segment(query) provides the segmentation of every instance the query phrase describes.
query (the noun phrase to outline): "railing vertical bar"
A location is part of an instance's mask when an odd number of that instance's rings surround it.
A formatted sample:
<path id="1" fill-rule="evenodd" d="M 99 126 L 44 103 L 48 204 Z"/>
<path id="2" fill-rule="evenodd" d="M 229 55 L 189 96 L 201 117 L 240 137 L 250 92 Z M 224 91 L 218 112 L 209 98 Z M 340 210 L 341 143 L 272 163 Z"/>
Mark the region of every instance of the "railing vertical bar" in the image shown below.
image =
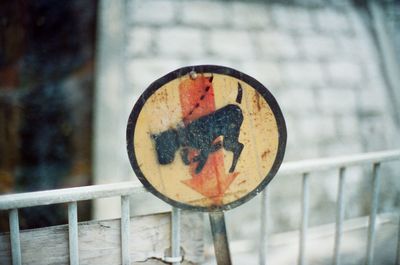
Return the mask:
<path id="1" fill-rule="evenodd" d="M 397 250 L 396 263 L 394 264 L 399 265 L 400 265 L 400 215 L 397 217 L 399 218 L 398 221 L 399 225 L 398 226 L 398 235 Z"/>
<path id="2" fill-rule="evenodd" d="M 12 264 L 15 265 L 21 265 L 22 263 L 21 255 L 20 238 L 19 226 L 18 209 L 11 209 L 9 213 L 10 236 L 11 244 L 12 260 Z"/>
<path id="3" fill-rule="evenodd" d="M 70 264 L 73 265 L 79 265 L 79 261 L 78 242 L 78 232 L 77 205 L 77 201 L 68 203 L 68 212 L 69 234 L 69 248 Z"/>
<path id="4" fill-rule="evenodd" d="M 371 209 L 369 221 L 368 235 L 367 250 L 367 256 L 366 263 L 367 265 L 371 265 L 373 264 L 374 252 L 374 248 L 376 229 L 376 218 L 378 207 L 380 179 L 379 176 L 380 163 L 375 163 L 373 166 L 372 194 Z"/>
<path id="5" fill-rule="evenodd" d="M 268 222 L 267 217 L 268 213 L 269 201 L 269 196 L 268 187 L 267 187 L 263 190 L 261 198 L 261 218 L 260 237 L 259 258 L 259 264 L 262 265 L 266 265 L 267 263 L 267 251 L 268 229 Z"/>
<path id="6" fill-rule="evenodd" d="M 345 169 L 343 166 L 339 171 L 338 191 L 337 196 L 336 218 L 335 238 L 334 245 L 334 260 L 333 264 L 336 265 L 340 265 L 340 253 L 342 234 L 343 229 L 344 209 L 344 193 L 345 173 Z"/>
<path id="7" fill-rule="evenodd" d="M 305 265 L 307 264 L 306 259 L 306 245 L 308 221 L 309 209 L 309 173 L 304 173 L 303 175 L 302 188 L 302 201 L 301 222 L 300 238 L 299 245 L 299 259 L 298 261 L 299 265 Z"/>
<path id="8" fill-rule="evenodd" d="M 122 265 L 130 265 L 130 244 L 129 246 L 130 238 L 130 201 L 129 196 L 125 195 L 121 197 L 121 249 L 122 261 Z"/>
<path id="9" fill-rule="evenodd" d="M 171 263 L 174 265 L 177 265 L 181 263 L 180 260 L 180 241 L 181 237 L 180 233 L 181 221 L 181 210 L 173 206 L 172 211 L 172 220 L 171 234 L 172 232 L 171 241 L 171 255 L 173 259 L 178 258 L 179 260 L 179 261 L 175 261 Z"/>

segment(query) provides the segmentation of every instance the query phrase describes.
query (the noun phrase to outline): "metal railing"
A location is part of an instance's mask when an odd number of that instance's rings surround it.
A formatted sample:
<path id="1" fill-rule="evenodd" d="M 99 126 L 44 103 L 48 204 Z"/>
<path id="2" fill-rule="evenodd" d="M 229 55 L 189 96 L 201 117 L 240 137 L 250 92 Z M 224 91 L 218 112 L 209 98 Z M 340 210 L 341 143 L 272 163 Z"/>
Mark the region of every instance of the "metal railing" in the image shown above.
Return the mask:
<path id="1" fill-rule="evenodd" d="M 13 265 L 18 265 L 22 264 L 21 250 L 19 232 L 19 228 L 18 209 L 21 208 L 62 203 L 68 203 L 68 223 L 69 245 L 69 256 L 71 265 L 79 265 L 79 260 L 78 249 L 79 243 L 78 232 L 77 201 L 90 200 L 117 196 L 121 197 L 121 259 L 123 265 L 130 265 L 129 244 L 130 210 L 130 203 L 129 196 L 138 193 L 146 191 L 143 186 L 135 182 L 124 182 L 122 183 L 97 185 L 74 188 L 24 193 L 0 196 L 0 210 L 9 210 L 10 235 L 12 262 Z M 171 241 L 172 257 L 164 257 L 165 261 L 175 264 L 179 264 L 181 260 L 179 243 L 180 241 L 180 210 L 173 207 L 171 220 L 172 226 L 171 228 L 172 232 Z"/>
<path id="2" fill-rule="evenodd" d="M 134 181 L 119 183 L 35 192 L 7 195 L 0 196 L 0 210 L 9 210 L 11 250 L 13 265 L 18 265 L 22 264 L 19 230 L 18 209 L 28 207 L 61 203 L 68 203 L 69 248 L 70 264 L 75 265 L 79 264 L 78 250 L 79 246 L 77 208 L 78 201 L 119 196 L 121 200 L 121 259 L 123 265 L 130 264 L 129 247 L 130 202 L 129 196 L 138 193 L 145 192 L 144 187 Z M 300 229 L 299 265 L 306 265 L 307 236 L 309 209 L 309 173 L 317 171 L 331 169 L 338 169 L 338 187 L 336 217 L 336 225 L 334 251 L 334 265 L 340 264 L 340 255 L 344 214 L 345 172 L 348 167 L 357 165 L 372 164 L 373 170 L 371 211 L 369 221 L 367 252 L 367 265 L 371 265 L 374 257 L 374 250 L 375 230 L 380 179 L 379 171 L 381 163 L 392 160 L 400 160 L 400 150 L 371 153 L 333 158 L 319 159 L 284 163 L 279 171 L 280 175 L 302 174 L 302 202 L 301 207 L 302 211 Z M 171 257 L 165 257 L 164 261 L 179 265 L 182 258 L 180 254 L 180 210 L 173 207 L 171 218 L 172 229 L 171 244 Z M 266 265 L 267 249 L 267 215 L 269 207 L 268 188 L 262 192 L 261 209 L 261 231 L 259 261 L 261 265 Z M 397 264 L 400 264 L 400 239 L 398 245 Z"/>
<path id="3" fill-rule="evenodd" d="M 338 185 L 336 215 L 336 223 L 334 240 L 333 261 L 333 265 L 340 265 L 340 254 L 341 248 L 345 205 L 344 200 L 346 171 L 347 167 L 363 165 L 372 165 L 372 196 L 368 230 L 368 237 L 366 253 L 366 265 L 372 265 L 374 257 L 374 246 L 376 234 L 376 219 L 379 199 L 380 179 L 380 169 L 381 163 L 394 160 L 400 160 L 400 150 L 378 152 L 332 158 L 326 158 L 295 162 L 284 163 L 279 172 L 280 175 L 302 175 L 302 188 L 300 233 L 298 265 L 307 265 L 307 260 L 306 256 L 307 248 L 307 237 L 309 210 L 309 177 L 310 173 L 318 171 L 335 169 L 338 170 Z M 261 231 L 259 255 L 259 265 L 265 265 L 267 262 L 267 218 L 266 218 L 269 207 L 268 202 L 268 187 L 263 191 L 261 203 Z M 399 236 L 397 250 L 396 264 L 400 264 L 400 223 L 399 225 Z"/>

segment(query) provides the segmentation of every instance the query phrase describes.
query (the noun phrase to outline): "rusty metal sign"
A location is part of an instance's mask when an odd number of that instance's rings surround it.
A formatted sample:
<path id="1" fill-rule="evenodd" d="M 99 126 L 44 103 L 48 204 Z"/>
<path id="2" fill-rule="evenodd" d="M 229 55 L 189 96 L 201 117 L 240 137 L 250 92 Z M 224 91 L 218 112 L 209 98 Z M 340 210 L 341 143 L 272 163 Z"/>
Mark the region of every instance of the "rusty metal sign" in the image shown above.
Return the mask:
<path id="1" fill-rule="evenodd" d="M 127 148 L 132 167 L 139 179 L 147 189 L 166 202 L 180 208 L 205 211 L 217 211 L 231 209 L 249 200 L 262 190 L 272 179 L 280 167 L 284 155 L 286 142 L 286 128 L 283 115 L 274 97 L 264 86 L 253 78 L 236 70 L 221 66 L 201 65 L 181 68 L 170 73 L 152 83 L 145 91 L 134 106 L 128 121 L 127 132 Z"/>

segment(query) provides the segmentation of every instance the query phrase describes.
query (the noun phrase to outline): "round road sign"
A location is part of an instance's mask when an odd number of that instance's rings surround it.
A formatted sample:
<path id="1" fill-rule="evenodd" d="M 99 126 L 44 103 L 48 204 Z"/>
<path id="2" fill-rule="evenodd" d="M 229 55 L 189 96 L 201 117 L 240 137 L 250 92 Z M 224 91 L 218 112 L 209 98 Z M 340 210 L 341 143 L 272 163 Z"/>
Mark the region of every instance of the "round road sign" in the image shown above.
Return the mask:
<path id="1" fill-rule="evenodd" d="M 263 85 L 248 75 L 227 67 L 207 65 L 201 65 L 180 68 L 155 81 L 148 87 L 135 104 L 129 118 L 127 129 L 127 146 L 129 158 L 133 169 L 139 179 L 148 190 L 166 202 L 180 208 L 207 211 L 226 210 L 237 206 L 252 198 L 268 184 L 277 172 L 283 159 L 286 143 L 286 127 L 282 113 L 274 97 Z"/>

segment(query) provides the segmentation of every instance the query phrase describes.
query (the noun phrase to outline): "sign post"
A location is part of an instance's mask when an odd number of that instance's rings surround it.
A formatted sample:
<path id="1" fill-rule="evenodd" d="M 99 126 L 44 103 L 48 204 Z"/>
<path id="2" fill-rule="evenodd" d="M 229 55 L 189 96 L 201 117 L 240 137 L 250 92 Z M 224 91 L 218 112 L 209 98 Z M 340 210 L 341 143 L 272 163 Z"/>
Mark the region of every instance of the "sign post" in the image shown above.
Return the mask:
<path id="1" fill-rule="evenodd" d="M 161 199 L 177 208 L 209 212 L 217 260 L 218 264 L 231 264 L 223 211 L 239 206 L 259 193 L 272 179 L 277 172 L 283 159 L 286 143 L 286 128 L 284 119 L 278 104 L 270 92 L 260 83 L 248 75 L 227 67 L 208 65 L 201 65 L 180 68 L 153 82 L 144 92 L 134 106 L 128 121 L 127 132 L 127 146 L 129 158 L 133 169 L 139 179 L 148 190 Z"/>
<path id="2" fill-rule="evenodd" d="M 210 212 L 209 215 L 213 240 L 216 259 L 218 265 L 231 265 L 231 259 L 229 247 L 229 243 L 226 230 L 224 213 L 221 211 L 214 212 Z"/>

